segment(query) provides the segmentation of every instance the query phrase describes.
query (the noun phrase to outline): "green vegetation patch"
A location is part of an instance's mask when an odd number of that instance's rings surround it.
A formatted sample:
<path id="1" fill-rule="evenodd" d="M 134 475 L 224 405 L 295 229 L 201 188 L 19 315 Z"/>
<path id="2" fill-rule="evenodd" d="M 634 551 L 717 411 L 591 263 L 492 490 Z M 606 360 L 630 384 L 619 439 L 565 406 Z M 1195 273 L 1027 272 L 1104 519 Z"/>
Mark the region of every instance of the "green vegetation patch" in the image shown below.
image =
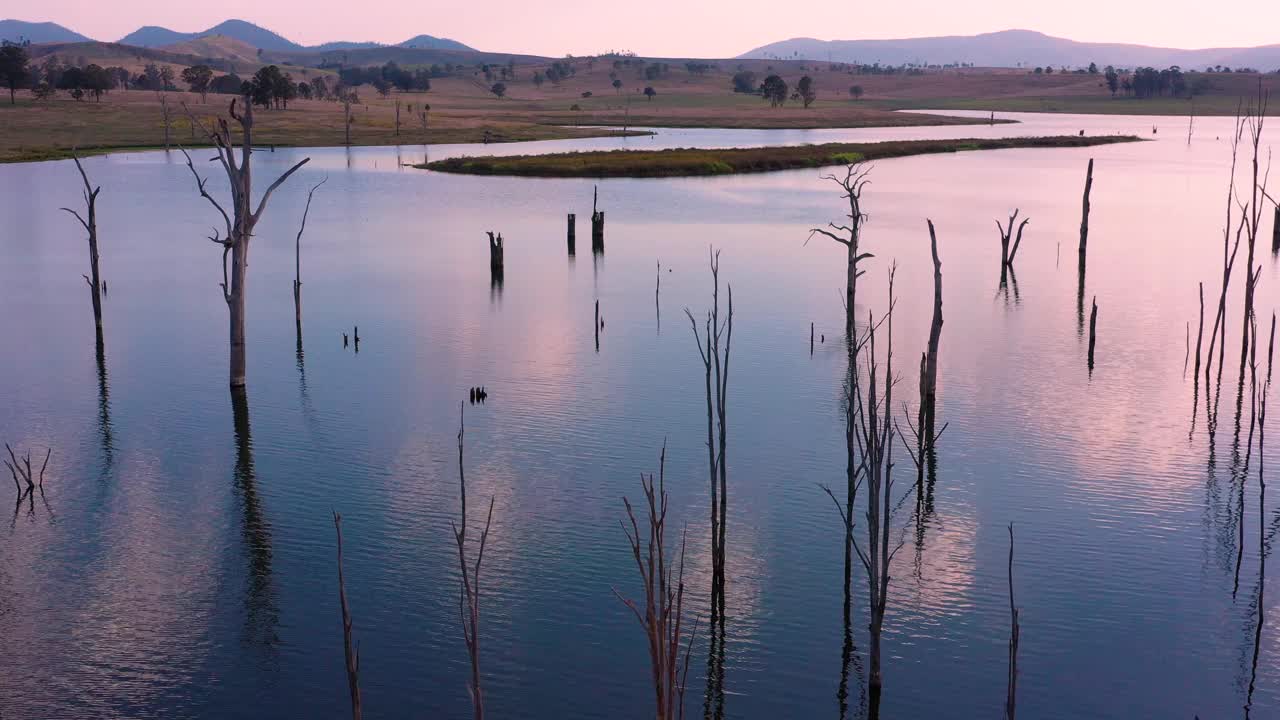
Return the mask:
<path id="1" fill-rule="evenodd" d="M 897 141 L 873 143 L 839 143 L 757 148 L 701 149 L 685 148 L 654 151 L 635 151 L 619 150 L 507 156 L 457 157 L 415 166 L 424 169 L 464 174 L 549 177 L 659 177 L 704 176 L 774 171 L 848 164 L 861 161 L 925 154 L 994 149 L 1083 147 L 1139 141 L 1135 136 L 1051 136 L 1010 138 Z"/>

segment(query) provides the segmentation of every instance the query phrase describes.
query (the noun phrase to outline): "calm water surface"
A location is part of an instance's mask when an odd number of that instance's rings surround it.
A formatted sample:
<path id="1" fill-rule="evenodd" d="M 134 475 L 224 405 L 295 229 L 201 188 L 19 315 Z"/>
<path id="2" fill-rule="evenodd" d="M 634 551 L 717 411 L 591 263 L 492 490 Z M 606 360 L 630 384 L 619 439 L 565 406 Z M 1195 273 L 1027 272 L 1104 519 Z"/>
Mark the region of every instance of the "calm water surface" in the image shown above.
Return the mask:
<path id="1" fill-rule="evenodd" d="M 95 358 L 83 232 L 59 207 L 79 203 L 78 175 L 68 162 L 0 166 L 0 439 L 19 449 L 53 447 L 44 499 L 5 518 L 0 546 L 0 628 L 7 670 L 0 673 L 0 709 L 6 717 L 342 717 L 347 707 L 330 511 L 344 513 L 348 577 L 369 718 L 469 716 L 450 518 L 457 517 L 457 405 L 472 385 L 486 385 L 488 404 L 467 408 L 466 460 L 472 497 L 497 500 L 485 570 L 481 651 L 491 718 L 643 717 L 651 711 L 643 633 L 612 592 L 640 592 L 618 519 L 665 441 L 674 520 L 689 527 L 690 610 L 706 615 L 709 571 L 702 371 L 684 310 L 709 304 L 708 246 L 722 248 L 722 278 L 733 285 L 736 316 L 730 389 L 726 711 L 731 718 L 837 717 L 841 659 L 841 522 L 817 485 L 843 479 L 841 246 L 807 238 L 807 228 L 842 216 L 837 189 L 811 170 L 752 176 L 598 182 L 608 221 L 605 254 L 588 252 L 592 181 L 450 176 L 399 167 L 426 152 L 408 147 L 259 152 L 259 180 L 306 155 L 313 161 L 276 195 L 255 238 L 249 281 L 249 407 L 235 414 L 226 386 L 227 339 L 218 250 L 205 240 L 215 219 L 177 153 L 124 154 L 85 161 L 99 196 L 107 348 L 101 370 Z M 1007 523 L 1017 525 L 1016 586 L 1022 617 L 1019 712 L 1024 719 L 1243 716 L 1251 678 L 1259 576 L 1257 479 L 1246 485 L 1241 586 L 1233 601 L 1240 497 L 1231 466 L 1241 303 L 1233 292 L 1220 426 L 1212 446 L 1202 418 L 1192 431 L 1193 384 L 1183 368 L 1188 320 L 1195 335 L 1198 281 L 1217 297 L 1231 120 L 1201 118 L 1188 145 L 1184 118 L 1026 116 L 1019 126 L 806 131 L 662 130 L 657 137 L 430 148 L 430 156 L 586 148 L 756 145 L 834 140 L 1130 132 L 1156 141 L 1089 149 L 996 151 L 881 161 L 865 197 L 870 264 L 859 311 L 884 311 L 887 267 L 898 262 L 894 339 L 905 398 L 915 393 L 914 364 L 926 341 L 932 300 L 926 217 L 937 224 L 946 298 L 940 362 L 942 440 L 931 516 L 896 559 L 886 639 L 884 712 L 891 718 L 998 716 L 1005 696 Z M 1085 164 L 1096 158 L 1087 296 L 1099 302 L 1098 366 L 1089 374 L 1075 303 L 1075 253 Z M 1264 625 L 1252 701 L 1254 718 L 1280 715 L 1280 630 Z M 993 221 L 1018 208 L 1032 219 L 1017 261 L 1017 289 L 999 293 L 999 243 Z M 303 351 L 297 349 L 292 313 L 293 242 L 307 188 L 324 177 L 303 241 Z M 1276 260 L 1261 247 L 1260 335 L 1276 300 Z M 484 230 L 507 238 L 505 283 L 490 284 Z M 701 709 L 706 644 L 698 643 L 688 706 Z M 578 213 L 579 253 L 565 253 L 565 213 Z M 855 625 L 865 626 L 865 578 L 857 575 Z M 591 327 L 597 298 L 606 323 L 597 352 Z M 340 342 L 354 324 L 363 339 L 357 355 Z M 862 681 L 856 664 L 849 681 L 855 711 Z M 809 322 L 827 339 L 809 354 Z"/>

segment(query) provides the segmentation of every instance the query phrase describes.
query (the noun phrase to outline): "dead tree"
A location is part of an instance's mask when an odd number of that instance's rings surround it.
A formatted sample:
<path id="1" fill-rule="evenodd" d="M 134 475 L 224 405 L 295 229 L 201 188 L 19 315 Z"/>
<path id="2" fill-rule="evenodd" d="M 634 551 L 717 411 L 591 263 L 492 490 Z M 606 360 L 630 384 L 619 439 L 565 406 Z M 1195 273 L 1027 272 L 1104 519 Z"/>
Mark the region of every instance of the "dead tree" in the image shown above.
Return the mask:
<path id="1" fill-rule="evenodd" d="M 100 275 L 97 236 L 96 199 L 100 191 L 100 187 L 92 187 L 78 157 L 73 151 L 72 157 L 83 183 L 83 196 L 86 207 L 86 217 L 82 217 L 77 211 L 65 207 L 61 209 L 75 217 L 87 231 L 91 275 L 82 275 L 89 286 L 98 342 L 101 343 L 103 338 L 102 303 L 103 288 Z"/>
<path id="2" fill-rule="evenodd" d="M 1262 216 L 1263 198 L 1269 178 L 1270 166 L 1269 159 L 1265 172 L 1260 175 L 1260 142 L 1264 130 L 1269 94 L 1262 92 L 1260 79 L 1259 88 L 1255 106 L 1246 113 L 1246 123 L 1249 141 L 1252 149 L 1250 194 L 1247 203 L 1237 199 L 1242 217 L 1241 221 L 1248 241 L 1247 254 L 1247 272 L 1245 280 L 1240 369 L 1242 378 L 1249 351 L 1249 327 L 1254 311 L 1254 300 L 1258 276 L 1254 274 L 1254 260 L 1256 243 L 1259 233 Z"/>
<path id="3" fill-rule="evenodd" d="M 504 270 L 504 248 L 502 235 L 499 233 L 495 236 L 495 232 L 489 231 L 487 233 L 489 240 L 489 262 L 491 273 L 498 275 L 502 274 Z"/>
<path id="4" fill-rule="evenodd" d="M 1096 295 L 1092 301 L 1092 306 L 1089 325 L 1088 360 L 1088 370 L 1092 371 L 1094 367 L 1094 354 L 1096 338 L 1096 326 L 1097 312 Z"/>
<path id="5" fill-rule="evenodd" d="M 1078 305 L 1082 305 L 1086 270 L 1087 243 L 1089 227 L 1090 203 L 1090 197 L 1093 179 L 1094 160 L 1090 158 L 1087 169 L 1082 205 L 1082 216 L 1080 228 L 1080 236 L 1078 252 Z"/>
<path id="6" fill-rule="evenodd" d="M 914 449 L 905 436 L 898 432 L 917 469 L 917 503 L 924 500 L 924 485 L 926 465 L 930 465 L 935 454 L 935 443 L 947 427 L 944 423 L 942 430 L 936 430 L 936 399 L 938 350 L 943 323 L 941 262 L 937 250 L 936 233 L 931 220 L 927 220 L 931 244 L 931 251 L 934 268 L 934 298 L 933 313 L 927 351 L 921 354 L 919 388 L 920 397 L 916 423 L 911 425 L 909 412 L 906 417 L 910 429 L 914 437 Z"/>
<path id="7" fill-rule="evenodd" d="M 199 193 L 220 213 L 225 225 L 225 236 L 216 229 L 209 239 L 223 248 L 223 297 L 229 309 L 230 323 L 230 386 L 234 389 L 243 388 L 246 382 L 245 313 L 245 288 L 250 240 L 273 192 L 311 158 L 306 158 L 295 164 L 273 182 L 263 194 L 255 209 L 252 204 L 252 176 L 251 167 L 253 116 L 253 106 L 246 95 L 243 114 L 236 113 L 236 99 L 230 101 L 229 116 L 239 124 L 241 136 L 241 155 L 237 162 L 230 126 L 225 118 L 219 118 L 215 128 L 204 128 L 215 148 L 218 160 L 228 177 L 231 193 L 232 213 L 228 212 L 205 188 L 207 180 L 198 173 L 189 154 L 183 150 L 188 166 L 196 181 Z M 231 257 L 231 268 L 228 276 L 227 255 Z"/>
<path id="8" fill-rule="evenodd" d="M 345 590 L 345 584 L 343 570 L 343 546 L 341 522 L 341 515 L 335 511 L 333 516 L 337 539 L 337 558 L 339 595 L 342 619 L 345 663 L 351 703 L 352 720 L 362 720 L 362 703 L 359 682 L 359 645 L 353 643 L 353 625 Z"/>
<path id="9" fill-rule="evenodd" d="M 604 233 L 605 213 L 597 209 L 598 197 L 598 189 L 593 186 L 593 210 L 591 218 L 592 234 L 592 249 L 593 253 L 602 253 L 604 250 Z"/>
<path id="10" fill-rule="evenodd" d="M 401 100 L 397 98 L 395 102 L 395 119 L 394 134 L 398 139 L 400 132 L 400 122 L 401 104 Z"/>
<path id="11" fill-rule="evenodd" d="M 7 442 L 5 446 L 10 459 L 3 462 L 9 470 L 17 491 L 18 502 L 38 490 L 43 494 L 43 481 L 44 473 L 51 455 L 51 448 L 47 449 L 46 457 L 39 471 L 38 475 L 34 472 L 29 451 L 20 461 L 17 457 Z"/>
<path id="12" fill-rule="evenodd" d="M 895 428 L 891 415 L 893 387 L 896 383 L 892 362 L 892 319 L 894 307 L 893 280 L 894 270 L 890 269 L 889 281 L 889 308 L 879 322 L 869 315 L 866 334 L 854 341 L 868 349 L 864 365 L 866 369 L 865 386 L 861 372 L 854 372 L 847 399 L 858 459 L 855 488 L 865 485 L 867 491 L 866 528 L 868 545 L 865 550 L 856 538 L 853 515 L 842 506 L 828 486 L 822 488 L 832 500 L 843 520 L 846 534 L 867 573 L 869 605 L 869 673 L 868 684 L 871 718 L 877 718 L 882 688 L 881 636 L 887 607 L 891 563 L 905 541 L 893 541 L 892 522 L 895 511 L 912 491 L 895 500 L 893 496 L 892 456 Z M 884 356 L 883 374 L 876 350 L 876 335 L 880 324 L 886 324 L 888 341 Z"/>
<path id="13" fill-rule="evenodd" d="M 1199 282 L 1199 316 L 1197 340 L 1196 351 L 1196 361 L 1193 374 L 1193 380 L 1198 384 L 1199 373 L 1201 364 L 1202 339 L 1204 323 L 1204 299 L 1203 282 Z"/>
<path id="14" fill-rule="evenodd" d="M 1272 249 L 1273 254 L 1280 253 L 1280 204 L 1277 204 L 1274 210 L 1273 226 Z"/>
<path id="15" fill-rule="evenodd" d="M 163 122 L 164 126 L 164 147 L 167 152 L 170 148 L 171 110 L 168 104 L 167 96 L 167 92 L 163 90 L 157 90 L 156 95 L 160 102 Z"/>
<path id="16" fill-rule="evenodd" d="M 467 514 L 466 487 L 463 460 L 463 442 L 465 427 L 462 412 L 463 406 L 460 402 L 460 426 L 458 434 L 458 460 L 461 504 L 460 523 L 452 523 L 457 548 L 461 574 L 460 593 L 460 612 L 465 644 L 469 655 L 471 674 L 468 686 L 472 699 L 475 720 L 484 720 L 484 710 L 480 671 L 480 660 L 478 635 L 480 620 L 480 576 L 484 552 L 491 524 L 494 504 L 494 497 L 490 501 L 487 518 L 481 535 L 474 565 L 469 565 L 466 555 Z"/>
<path id="17" fill-rule="evenodd" d="M 300 293 L 302 283 L 300 277 L 300 241 L 304 232 L 311 202 L 315 191 L 327 181 L 327 176 L 309 190 L 299 230 L 295 240 L 295 280 L 293 286 L 293 291 L 295 303 L 295 318 L 299 343 L 301 340 L 301 324 Z"/>
<path id="18" fill-rule="evenodd" d="M 1022 239 L 1024 227 L 1031 221 L 1026 217 L 1017 227 L 1016 236 L 1014 236 L 1014 226 L 1020 211 L 1016 208 L 1009 219 L 1007 227 L 1003 226 L 999 220 L 995 220 L 1000 234 L 1002 258 L 1001 281 L 1002 286 L 1007 281 L 1006 272 L 1013 270 L 1013 264 Z"/>
<path id="19" fill-rule="evenodd" d="M 705 373 L 707 422 L 707 443 L 711 497 L 712 571 L 712 599 L 711 622 L 714 633 L 717 623 L 723 627 L 725 603 L 725 557 L 727 514 L 727 404 L 730 354 L 733 326 L 732 286 L 728 285 L 728 306 L 725 321 L 721 321 L 719 306 L 719 251 L 710 250 L 710 266 L 713 279 L 713 303 L 705 321 L 705 331 L 700 333 L 697 321 L 690 310 L 686 308 Z"/>
<path id="20" fill-rule="evenodd" d="M 1237 115 L 1236 132 L 1232 147 L 1232 161 L 1230 178 L 1228 184 L 1226 222 L 1223 233 L 1223 266 L 1221 290 L 1210 337 L 1210 344 L 1205 361 L 1205 382 L 1207 388 L 1209 384 L 1215 346 L 1218 348 L 1218 363 L 1220 372 L 1224 360 L 1226 300 L 1244 225 L 1243 218 L 1240 224 L 1236 226 L 1234 244 L 1231 238 L 1234 212 L 1233 205 L 1235 190 L 1234 176 L 1237 163 L 1237 152 L 1238 144 L 1243 127 Z"/>
<path id="21" fill-rule="evenodd" d="M 1011 632 L 1009 644 L 1009 658 L 1006 707 L 1005 712 L 1006 720 L 1015 720 L 1017 676 L 1017 659 L 1020 636 L 1019 611 L 1016 606 L 1014 600 L 1013 566 L 1014 548 L 1014 536 L 1012 522 L 1008 527 L 1010 541 L 1008 559 L 1008 574 L 1009 598 L 1011 617 Z"/>
<path id="22" fill-rule="evenodd" d="M 567 247 L 568 253 L 571 257 L 576 254 L 576 215 L 573 213 L 567 213 Z"/>
<path id="23" fill-rule="evenodd" d="M 341 97 L 344 109 L 344 130 L 345 134 L 344 145 L 351 146 L 351 128 L 353 121 L 351 113 L 351 105 L 354 99 L 355 91 L 348 89 L 343 89 L 341 93 Z"/>
<path id="24" fill-rule="evenodd" d="M 861 210 L 861 195 L 867 185 L 873 166 L 860 163 L 852 163 L 846 167 L 846 176 L 826 175 L 821 178 L 834 182 L 843 190 L 842 196 L 849 204 L 846 224 L 828 223 L 829 229 L 811 228 L 809 239 L 815 234 L 821 234 L 847 247 L 847 256 L 845 304 L 846 312 L 846 338 L 853 338 L 854 328 L 856 289 L 857 278 L 865 272 L 857 268 L 861 261 L 874 257 L 871 253 L 863 253 L 859 250 L 861 226 L 869 217 Z M 847 238 L 840 236 L 837 232 L 847 234 Z"/>
<path id="25" fill-rule="evenodd" d="M 697 630 L 697 623 L 689 634 L 682 655 L 680 642 L 684 639 L 683 614 L 685 536 L 682 532 L 678 564 L 672 567 L 665 544 L 665 536 L 668 496 L 665 490 L 665 444 L 660 457 L 660 467 L 656 489 L 652 473 L 647 479 L 641 474 L 641 483 L 647 506 L 647 540 L 643 540 L 633 508 L 624 495 L 623 500 L 630 525 L 622 524 L 642 582 L 645 597 L 643 613 L 636 602 L 625 597 L 614 588 L 614 593 L 633 613 L 646 634 L 655 694 L 657 720 L 681 720 L 684 716 L 684 698 L 692 644 Z"/>

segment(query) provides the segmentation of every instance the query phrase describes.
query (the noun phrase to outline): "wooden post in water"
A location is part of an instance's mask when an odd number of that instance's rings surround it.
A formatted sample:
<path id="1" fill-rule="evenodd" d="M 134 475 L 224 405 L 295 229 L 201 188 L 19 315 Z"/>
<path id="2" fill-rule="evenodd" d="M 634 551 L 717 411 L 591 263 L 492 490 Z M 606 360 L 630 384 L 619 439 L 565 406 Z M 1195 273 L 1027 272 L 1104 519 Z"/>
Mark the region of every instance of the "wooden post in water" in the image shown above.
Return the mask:
<path id="1" fill-rule="evenodd" d="M 594 335 L 595 341 L 595 345 L 597 352 L 599 351 L 600 341 L 599 342 L 600 320 L 599 301 L 598 298 L 595 302 Z"/>
<path id="2" fill-rule="evenodd" d="M 811 322 L 810 333 L 810 353 L 812 357 L 814 350 L 814 324 L 815 323 Z"/>
<path id="3" fill-rule="evenodd" d="M 576 215 L 570 212 L 567 216 L 567 242 L 568 254 L 572 256 L 576 254 Z"/>
<path id="4" fill-rule="evenodd" d="M 1096 338 L 1096 327 L 1097 311 L 1096 296 L 1093 297 L 1092 304 L 1092 308 L 1090 316 L 1088 356 L 1088 367 L 1091 372 L 1094 366 L 1094 354 Z"/>

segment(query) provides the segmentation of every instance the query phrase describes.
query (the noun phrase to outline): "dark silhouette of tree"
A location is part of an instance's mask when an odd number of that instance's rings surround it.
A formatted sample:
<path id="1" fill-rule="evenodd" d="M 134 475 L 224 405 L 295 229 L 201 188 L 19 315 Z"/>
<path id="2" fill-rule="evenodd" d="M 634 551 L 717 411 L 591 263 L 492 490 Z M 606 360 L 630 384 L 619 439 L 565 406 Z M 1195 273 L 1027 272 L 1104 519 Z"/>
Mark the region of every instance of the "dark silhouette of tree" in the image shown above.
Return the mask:
<path id="1" fill-rule="evenodd" d="M 372 82 L 375 89 L 381 97 L 385 98 L 389 97 L 390 93 L 394 86 L 390 81 L 382 78 L 378 78 Z"/>
<path id="2" fill-rule="evenodd" d="M 310 81 L 312 92 L 312 96 L 317 99 L 325 99 L 329 94 L 329 88 L 326 79 L 322 76 L 317 76 Z"/>
<path id="3" fill-rule="evenodd" d="M 241 94 L 243 88 L 244 82 L 240 77 L 234 74 L 229 74 L 213 78 L 210 83 L 209 91 L 219 94 Z"/>
<path id="4" fill-rule="evenodd" d="M 1105 69 L 1104 78 L 1111 95 L 1114 97 L 1119 87 L 1119 76 L 1114 67 L 1108 65 Z"/>
<path id="5" fill-rule="evenodd" d="M 733 75 L 732 82 L 733 91 L 737 93 L 744 93 L 753 94 L 759 91 L 756 80 L 756 73 L 749 71 L 739 71 Z"/>
<path id="6" fill-rule="evenodd" d="M 89 64 L 84 69 L 85 90 L 91 93 L 96 101 L 100 102 L 102 95 L 109 91 L 112 85 L 112 79 L 105 69 L 96 64 Z"/>
<path id="7" fill-rule="evenodd" d="M 182 81 L 188 85 L 191 92 L 197 93 L 201 96 L 202 102 L 206 102 L 206 98 L 213 76 L 213 71 L 208 65 L 196 65 L 184 69 L 181 74 Z"/>
<path id="8" fill-rule="evenodd" d="M 1099 73 L 1099 69 L 1096 63 L 1091 62 L 1087 69 L 1088 74 L 1092 75 L 1096 75 Z"/>
<path id="9" fill-rule="evenodd" d="M 490 91 L 500 99 L 504 97 L 507 87 L 504 82 L 496 82 L 491 86 Z"/>
<path id="10" fill-rule="evenodd" d="M 861 98 L 864 93 L 863 87 L 860 85 L 852 85 L 849 89 L 850 96 L 856 100 Z"/>
<path id="11" fill-rule="evenodd" d="M 9 89 L 12 104 L 16 104 L 15 94 L 17 89 L 25 88 L 31 84 L 31 75 L 28 66 L 30 60 L 29 55 L 25 47 L 5 41 L 0 48 L 0 78 Z"/>
<path id="12" fill-rule="evenodd" d="M 657 94 L 655 89 L 651 86 L 645 87 L 643 92 L 647 99 L 651 101 L 653 97 Z"/>
<path id="13" fill-rule="evenodd" d="M 536 86 L 541 87 L 545 81 L 545 77 L 541 71 L 535 71 L 532 80 Z"/>
<path id="14" fill-rule="evenodd" d="M 620 79 L 614 79 L 612 82 L 612 86 L 616 92 L 620 92 L 620 88 L 622 87 L 622 83 Z"/>
<path id="15" fill-rule="evenodd" d="M 785 103 L 788 96 L 788 87 L 786 83 L 780 76 L 775 74 L 767 76 L 761 87 L 761 91 L 764 98 L 770 101 L 772 107 L 777 107 Z"/>
<path id="16" fill-rule="evenodd" d="M 805 108 L 809 107 L 816 98 L 816 91 L 813 85 L 813 79 L 809 76 L 805 75 L 800 80 L 797 86 L 797 92 Z"/>

